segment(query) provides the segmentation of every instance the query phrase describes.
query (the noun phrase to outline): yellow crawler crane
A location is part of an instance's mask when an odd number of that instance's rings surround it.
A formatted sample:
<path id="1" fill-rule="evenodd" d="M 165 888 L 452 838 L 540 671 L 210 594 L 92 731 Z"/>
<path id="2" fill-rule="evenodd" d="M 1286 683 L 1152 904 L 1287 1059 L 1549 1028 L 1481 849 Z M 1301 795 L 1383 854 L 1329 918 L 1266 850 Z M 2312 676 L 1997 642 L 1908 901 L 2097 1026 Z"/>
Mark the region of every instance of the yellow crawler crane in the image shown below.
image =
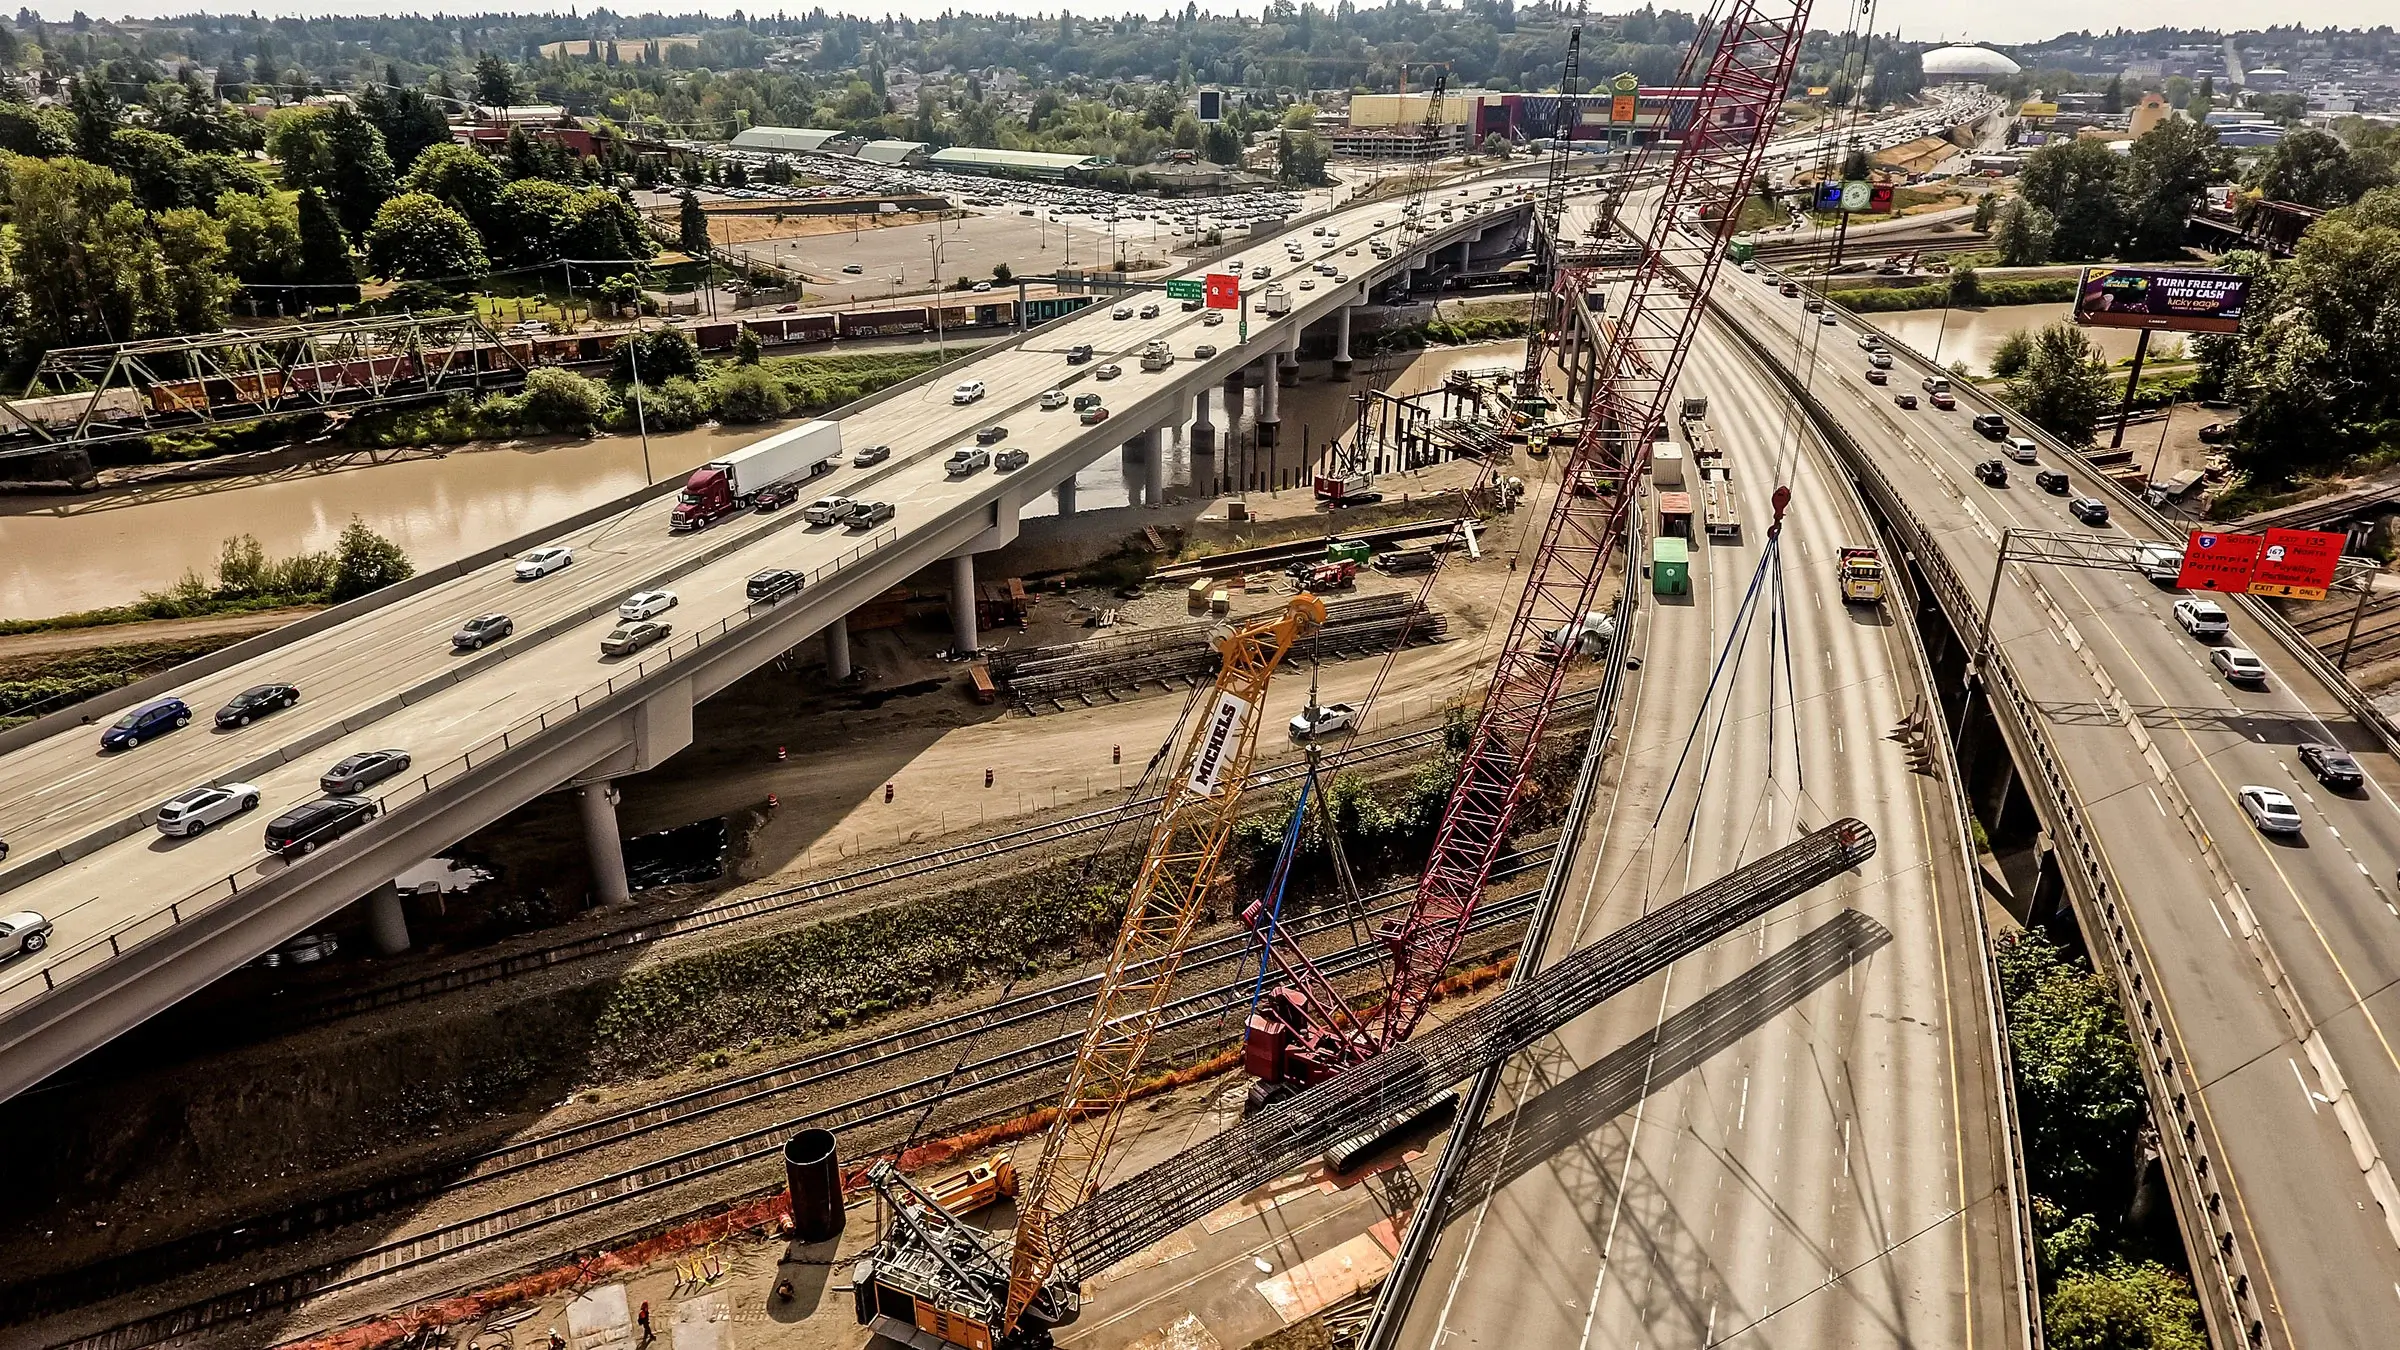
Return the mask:
<path id="1" fill-rule="evenodd" d="M 1074 1317 L 1080 1295 L 1062 1276 L 1052 1226 L 1057 1217 L 1094 1194 L 1198 915 L 1218 878 L 1222 854 L 1236 823 L 1260 728 L 1264 696 L 1280 663 L 1299 639 L 1325 622 L 1323 601 L 1306 593 L 1293 596 L 1280 612 L 1229 628 L 1216 641 L 1221 667 L 1201 717 L 1188 729 L 1132 885 L 1125 917 L 1030 1186 L 1019 1197 L 1014 1244 L 1003 1264 L 1000 1251 L 886 1163 L 872 1174 L 894 1217 L 883 1242 L 861 1262 L 855 1284 L 861 1323 L 885 1316 L 971 1350 L 1043 1343 L 1049 1328 Z"/>
<path id="2" fill-rule="evenodd" d="M 1280 614 L 1233 630 L 1220 641 L 1221 668 L 1206 714 L 1190 729 L 1131 891 L 1125 918 L 1030 1189 L 1021 1200 L 1004 1329 L 1014 1324 L 1059 1267 L 1048 1229 L 1053 1218 L 1093 1194 L 1172 981 L 1239 814 L 1241 793 L 1255 752 L 1262 700 L 1281 660 L 1300 636 L 1325 622 L 1323 601 L 1305 593 L 1293 596 Z"/>

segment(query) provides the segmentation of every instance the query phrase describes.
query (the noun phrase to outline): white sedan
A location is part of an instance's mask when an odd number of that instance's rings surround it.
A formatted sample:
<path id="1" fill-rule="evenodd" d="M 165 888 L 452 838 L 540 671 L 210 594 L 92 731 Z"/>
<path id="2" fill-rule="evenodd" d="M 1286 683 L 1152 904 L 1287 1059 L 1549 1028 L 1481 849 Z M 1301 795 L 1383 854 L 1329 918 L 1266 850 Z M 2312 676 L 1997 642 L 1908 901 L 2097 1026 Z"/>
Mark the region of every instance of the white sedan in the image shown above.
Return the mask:
<path id="1" fill-rule="evenodd" d="M 518 580 L 532 580 L 567 567 L 572 561 L 572 549 L 566 546 L 549 546 L 529 552 L 518 559 L 513 570 Z"/>
<path id="2" fill-rule="evenodd" d="M 2210 662 L 2228 682 L 2264 685 L 2268 677 L 2266 665 L 2254 654 L 2243 647 L 2215 647 L 2210 652 Z"/>
<path id="3" fill-rule="evenodd" d="M 635 593 L 620 604 L 618 612 L 621 621 L 635 621 L 649 619 L 676 606 L 679 597 L 673 591 L 660 589 Z"/>
<path id="4" fill-rule="evenodd" d="M 2246 785 L 2238 789 L 2238 798 L 2245 813 L 2260 832 L 2272 834 L 2299 834 L 2303 828 L 2302 819 L 2290 797 L 2280 790 L 2264 786 Z"/>
<path id="5" fill-rule="evenodd" d="M 1348 703 L 1336 703 L 1306 709 L 1292 718 L 1289 725 L 1290 736 L 1297 742 L 1346 731 L 1357 724 L 1361 711 L 1356 705 Z"/>

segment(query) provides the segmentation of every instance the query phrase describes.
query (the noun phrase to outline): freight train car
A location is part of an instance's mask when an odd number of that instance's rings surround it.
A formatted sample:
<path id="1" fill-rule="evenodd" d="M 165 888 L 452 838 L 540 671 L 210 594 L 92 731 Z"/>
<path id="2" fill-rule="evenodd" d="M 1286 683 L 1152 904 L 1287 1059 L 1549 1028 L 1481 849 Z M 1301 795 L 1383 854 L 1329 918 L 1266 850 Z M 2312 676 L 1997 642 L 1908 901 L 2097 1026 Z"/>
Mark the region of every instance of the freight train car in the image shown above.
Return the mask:
<path id="1" fill-rule="evenodd" d="M 113 387 L 105 390 L 37 396 L 0 403 L 0 435 L 17 435 L 36 427 L 53 432 L 73 429 L 87 418 L 94 424 L 139 420 L 148 410 L 139 390 L 128 387 Z"/>
<path id="2" fill-rule="evenodd" d="M 899 309 L 845 311 L 837 315 L 837 333 L 844 338 L 859 338 L 916 334 L 929 331 L 933 325 L 928 309 L 916 307 Z"/>

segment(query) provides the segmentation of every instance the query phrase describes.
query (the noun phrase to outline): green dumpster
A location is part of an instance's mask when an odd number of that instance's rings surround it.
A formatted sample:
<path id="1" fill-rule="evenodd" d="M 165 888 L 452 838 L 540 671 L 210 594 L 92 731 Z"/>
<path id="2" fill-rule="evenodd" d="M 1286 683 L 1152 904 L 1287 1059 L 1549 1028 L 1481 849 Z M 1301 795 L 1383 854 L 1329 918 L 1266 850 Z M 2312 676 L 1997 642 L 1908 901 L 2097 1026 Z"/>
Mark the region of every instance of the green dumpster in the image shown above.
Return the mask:
<path id="1" fill-rule="evenodd" d="M 1369 544 L 1362 540 L 1333 542 L 1327 546 L 1324 558 L 1325 563 L 1336 564 L 1350 562 L 1364 565 L 1369 561 L 1371 550 Z"/>
<path id="2" fill-rule="evenodd" d="M 1654 538 L 1652 552 L 1652 578 L 1654 595 L 1683 595 L 1689 593 L 1688 545 L 1684 539 L 1671 536 Z"/>

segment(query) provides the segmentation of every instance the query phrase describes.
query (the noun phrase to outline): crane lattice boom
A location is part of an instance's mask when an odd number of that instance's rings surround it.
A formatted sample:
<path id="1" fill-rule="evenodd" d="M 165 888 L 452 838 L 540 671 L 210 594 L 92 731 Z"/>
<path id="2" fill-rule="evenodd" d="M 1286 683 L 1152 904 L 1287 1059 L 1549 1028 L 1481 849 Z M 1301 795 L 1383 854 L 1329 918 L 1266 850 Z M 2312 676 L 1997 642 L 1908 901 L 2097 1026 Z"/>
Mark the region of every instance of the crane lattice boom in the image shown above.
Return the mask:
<path id="1" fill-rule="evenodd" d="M 1220 640 L 1221 667 L 1212 698 L 1189 731 L 1131 889 L 1126 914 L 1030 1188 L 1020 1199 L 1004 1332 L 1039 1295 L 1059 1268 L 1051 1221 L 1093 1194 L 1193 926 L 1218 880 L 1221 856 L 1237 821 L 1262 716 L 1262 702 L 1277 667 L 1298 639 L 1325 622 L 1323 601 L 1307 593 L 1295 595 L 1280 613 L 1236 627 Z"/>
<path id="2" fill-rule="evenodd" d="M 1756 171 L 1790 76 L 1808 13 L 1808 0 L 1726 0 L 1722 19 L 1701 29 L 1678 83 L 1688 85 L 1693 67 L 1708 62 L 1689 126 L 1665 173 L 1658 204 L 1615 317 L 1604 324 L 1592 392 L 1581 413 L 1580 435 L 1563 465 L 1558 495 L 1527 568 L 1529 575 L 1410 913 L 1386 937 L 1392 962 L 1380 1004 L 1357 1016 L 1299 948 L 1279 943 L 1274 958 L 1289 982 L 1250 1027 L 1248 1066 L 1263 1078 L 1295 1085 L 1312 1082 L 1407 1038 L 1422 1016 L 1441 974 L 1453 957 L 1507 834 L 1565 673 L 1567 655 L 1548 651 L 1543 638 L 1586 614 L 1623 532 L 1653 428 L 1664 427 L 1666 404 L 1714 279 L 1739 203 Z M 1579 269 L 1556 283 L 1570 303 L 1588 288 L 1593 274 Z"/>

